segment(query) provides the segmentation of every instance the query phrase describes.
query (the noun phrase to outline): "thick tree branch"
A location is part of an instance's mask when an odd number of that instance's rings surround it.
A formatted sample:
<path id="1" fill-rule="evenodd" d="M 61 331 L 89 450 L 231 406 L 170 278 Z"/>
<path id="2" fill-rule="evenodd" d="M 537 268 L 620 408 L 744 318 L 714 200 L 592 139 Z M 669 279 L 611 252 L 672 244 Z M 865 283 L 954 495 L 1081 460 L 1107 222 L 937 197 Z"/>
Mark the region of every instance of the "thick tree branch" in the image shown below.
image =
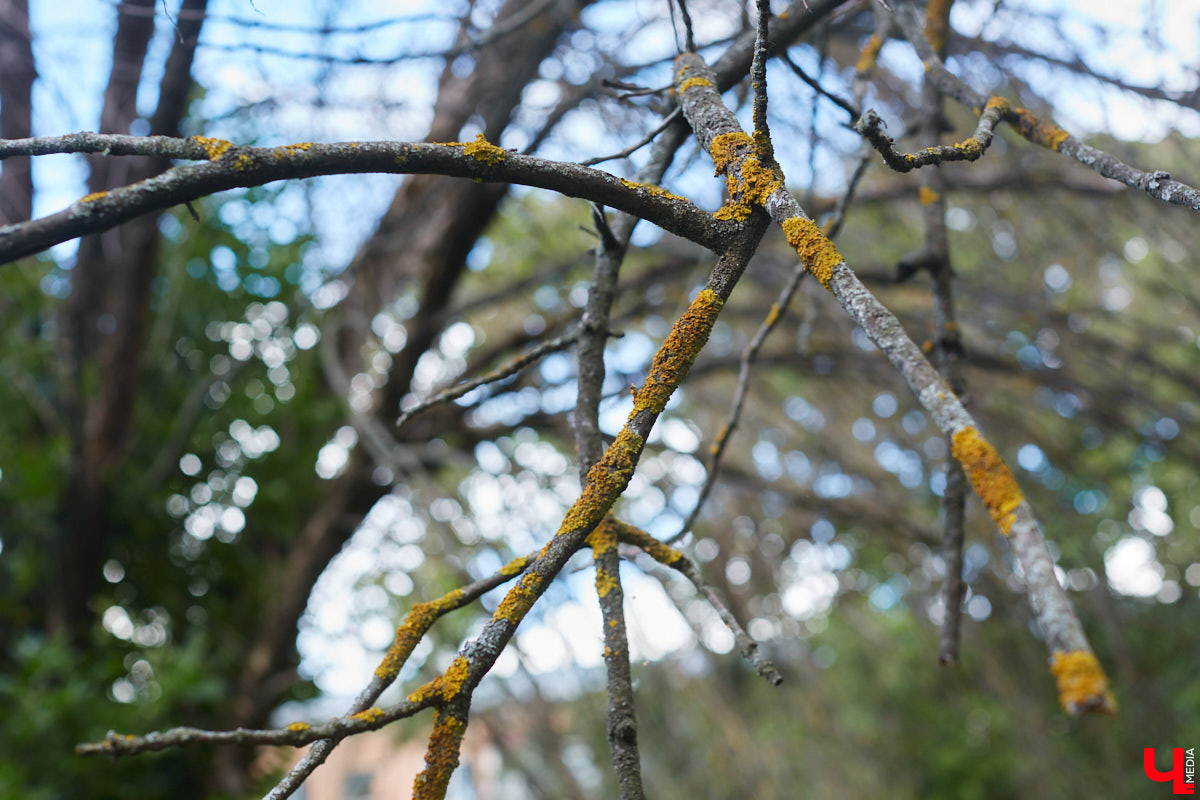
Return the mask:
<path id="1" fill-rule="evenodd" d="M 303 143 L 270 148 L 237 147 L 228 142 L 196 137 L 185 140 L 144 139 L 115 141 L 97 134 L 77 134 L 55 152 L 105 152 L 118 155 L 147 154 L 173 158 L 209 159 L 204 163 L 185 165 L 127 187 L 89 195 L 66 210 L 26 223 L 0 227 L 0 263 L 6 263 L 84 234 L 105 230 L 138 216 L 232 188 L 257 186 L 277 180 L 305 178 L 321 175 L 370 173 L 433 174 L 519 184 L 546 189 L 626 211 L 713 250 L 722 246 L 727 229 L 689 201 L 659 188 L 631 182 L 594 169 L 507 152 L 480 138 L 468 143 L 355 142 L 332 144 Z M 22 153 L 21 144 L 0 143 L 0 152 Z"/>

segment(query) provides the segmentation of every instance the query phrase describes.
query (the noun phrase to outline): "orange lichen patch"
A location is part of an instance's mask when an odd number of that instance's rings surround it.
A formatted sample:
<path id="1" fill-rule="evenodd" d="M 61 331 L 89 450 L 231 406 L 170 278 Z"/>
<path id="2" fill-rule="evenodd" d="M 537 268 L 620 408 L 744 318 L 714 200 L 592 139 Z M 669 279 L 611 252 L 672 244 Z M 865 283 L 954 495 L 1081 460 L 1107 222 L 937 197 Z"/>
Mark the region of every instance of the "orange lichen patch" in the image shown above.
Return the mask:
<path id="1" fill-rule="evenodd" d="M 374 722 L 381 718 L 384 714 L 383 710 L 377 707 L 372 707 L 347 717 L 352 720 L 365 722 L 369 724 Z"/>
<path id="2" fill-rule="evenodd" d="M 619 180 L 626 188 L 634 190 L 641 190 L 647 192 L 650 196 L 683 201 L 687 201 L 687 198 L 676 195 L 659 186 L 648 184 L 644 184 L 624 179 Z"/>
<path id="3" fill-rule="evenodd" d="M 628 483 L 639 455 L 644 445 L 644 438 L 624 426 L 600 460 L 593 465 L 587 474 L 583 491 L 566 515 L 556 535 L 561 535 L 599 523 Z"/>
<path id="4" fill-rule="evenodd" d="M 420 703 L 434 696 L 442 696 L 444 689 L 444 676 L 437 676 L 437 677 L 413 690 L 406 698 L 409 703 Z"/>
<path id="5" fill-rule="evenodd" d="M 655 356 L 642 388 L 635 394 L 633 416 L 645 409 L 659 414 L 665 407 L 672 393 L 685 377 L 696 357 L 706 342 L 723 304 L 721 298 L 706 288 L 700 292 L 677 322 Z"/>
<path id="6" fill-rule="evenodd" d="M 1070 137 L 1068 133 L 1052 123 L 1044 121 L 1025 108 L 1018 107 L 1012 109 L 1007 117 L 1013 124 L 1021 135 L 1030 141 L 1053 150 L 1058 150 L 1063 141 Z"/>
<path id="7" fill-rule="evenodd" d="M 463 589 L 457 589 L 433 601 L 414 604 L 402 624 L 397 627 L 393 642 L 375 672 L 376 676 L 384 680 L 392 680 L 397 674 L 417 644 L 436 619 L 442 614 L 457 607 L 463 597 Z"/>
<path id="8" fill-rule="evenodd" d="M 1111 714 L 1117 711 L 1116 701 L 1103 670 L 1093 653 L 1077 651 L 1056 651 L 1051 658 L 1051 671 L 1056 676 L 1060 702 L 1068 713 L 1075 714 L 1086 709 Z"/>
<path id="9" fill-rule="evenodd" d="M 293 732 L 300 732 L 308 730 L 311 726 L 307 723 L 298 721 L 289 724 L 286 730 Z"/>
<path id="10" fill-rule="evenodd" d="M 999 109 L 1004 114 L 1008 114 L 1011 110 L 1011 106 L 1009 102 L 1006 98 L 999 96 L 993 96 L 989 98 L 984 107 L 985 110 L 990 109 Z"/>
<path id="11" fill-rule="evenodd" d="M 286 157 L 295 156 L 308 150 L 313 146 L 312 143 L 302 142 L 282 146 L 274 150 L 274 157 L 277 159 L 282 159 Z"/>
<path id="12" fill-rule="evenodd" d="M 704 78 L 695 77 L 685 80 L 679 85 L 677 91 L 681 94 L 687 91 L 688 89 L 699 86 L 706 86 L 711 87 L 713 86 L 712 82 Z"/>
<path id="13" fill-rule="evenodd" d="M 586 542 L 593 552 L 593 556 L 597 558 L 615 547 L 617 542 L 617 536 L 616 525 L 611 517 L 605 517 L 588 536 Z"/>
<path id="14" fill-rule="evenodd" d="M 249 155 L 244 153 L 237 156 L 234 163 L 234 169 L 240 171 L 252 168 L 254 165 L 254 159 Z"/>
<path id="15" fill-rule="evenodd" d="M 757 156 L 749 155 L 741 163 L 738 170 L 731 170 L 727 175 L 727 184 L 730 196 L 724 205 L 713 214 L 715 218 L 721 220 L 744 220 L 749 217 L 754 207 L 763 205 L 773 192 L 782 187 L 782 182 L 773 169 L 764 168 Z"/>
<path id="16" fill-rule="evenodd" d="M 927 8 L 925 31 L 930 44 L 936 52 L 941 52 L 944 48 L 947 34 L 949 13 L 953 0 L 929 0 Z"/>
<path id="17" fill-rule="evenodd" d="M 460 655 L 445 669 L 443 696 L 446 701 L 450 701 L 459 693 L 469 676 L 469 663 L 466 657 Z"/>
<path id="18" fill-rule="evenodd" d="M 710 446 L 709 451 L 710 455 L 715 457 L 721 450 L 730 431 L 729 425 L 727 421 L 723 421 L 720 428 L 714 438 L 713 442 Z"/>
<path id="19" fill-rule="evenodd" d="M 610 592 L 618 586 L 618 581 L 616 575 L 612 574 L 602 567 L 597 565 L 595 583 L 598 597 L 603 598 L 607 596 Z"/>
<path id="20" fill-rule="evenodd" d="M 773 302 L 764 320 L 763 324 L 767 326 L 772 326 L 777 323 L 782 313 L 782 309 L 778 304 Z"/>
<path id="21" fill-rule="evenodd" d="M 933 340 L 928 339 L 923 341 L 921 347 L 922 351 L 926 354 L 932 353 L 934 349 L 935 345 Z"/>
<path id="22" fill-rule="evenodd" d="M 452 716 L 435 713 L 433 728 L 425 757 L 426 767 L 415 779 L 413 790 L 413 800 L 442 800 L 445 796 L 448 783 L 453 772 L 458 766 L 461 743 L 465 732 L 465 723 Z"/>
<path id="23" fill-rule="evenodd" d="M 217 160 L 227 151 L 234 146 L 232 142 L 222 139 L 197 136 L 192 136 L 192 140 L 196 142 L 204 149 L 210 160 Z"/>
<path id="24" fill-rule="evenodd" d="M 833 271 L 836 265 L 844 260 L 836 248 L 826 235 L 811 221 L 800 216 L 796 216 L 785 220 L 782 226 L 787 241 L 796 251 L 805 267 L 825 288 L 829 289 Z"/>
<path id="25" fill-rule="evenodd" d="M 739 131 L 720 135 L 714 138 L 710 146 L 710 154 L 715 166 L 714 175 L 720 175 L 729 165 L 737 160 L 739 151 L 743 148 L 753 150 L 754 144 L 750 135 Z"/>
<path id="26" fill-rule="evenodd" d="M 984 151 L 982 144 L 976 138 L 972 137 L 961 142 L 954 144 L 955 148 L 963 152 L 966 157 L 970 160 L 975 160 L 982 156 Z"/>
<path id="27" fill-rule="evenodd" d="M 872 35 L 862 49 L 856 64 L 856 69 L 858 73 L 865 73 L 874 69 L 878 54 L 882 48 L 883 42 L 882 38 L 876 35 Z"/>
<path id="28" fill-rule="evenodd" d="M 107 196 L 108 192 L 106 191 L 100 191 L 86 195 L 79 200 L 80 203 L 89 203 Z"/>
<path id="29" fill-rule="evenodd" d="M 464 147 L 464 154 L 471 157 L 480 162 L 490 166 L 494 166 L 504 161 L 507 155 L 506 151 L 488 141 L 483 133 L 476 135 L 475 140 Z"/>
<path id="30" fill-rule="evenodd" d="M 621 541 L 637 546 L 660 563 L 667 565 L 672 565 L 683 558 L 683 553 L 659 541 L 640 529 L 627 525 L 623 525 L 620 534 Z"/>
<path id="31" fill-rule="evenodd" d="M 540 594 L 541 577 L 533 573 L 524 576 L 518 584 L 512 588 L 501 602 L 494 613 L 494 618 L 505 620 L 515 625 L 519 623 L 532 606 Z"/>
<path id="32" fill-rule="evenodd" d="M 979 433 L 974 427 L 968 426 L 954 434 L 952 440 L 952 455 L 961 464 L 977 494 L 1002 532 L 1007 535 L 1016 517 L 1015 511 L 1023 500 L 1023 495 L 1011 472 L 992 446 Z"/>
<path id="33" fill-rule="evenodd" d="M 940 195 L 934 190 L 927 186 L 921 186 L 919 190 L 919 200 L 922 205 L 930 205 L 937 202 L 940 198 Z"/>
<path id="34" fill-rule="evenodd" d="M 506 577 L 510 577 L 518 574 L 524 570 L 527 565 L 526 556 L 520 556 L 513 559 L 500 569 L 500 574 Z"/>

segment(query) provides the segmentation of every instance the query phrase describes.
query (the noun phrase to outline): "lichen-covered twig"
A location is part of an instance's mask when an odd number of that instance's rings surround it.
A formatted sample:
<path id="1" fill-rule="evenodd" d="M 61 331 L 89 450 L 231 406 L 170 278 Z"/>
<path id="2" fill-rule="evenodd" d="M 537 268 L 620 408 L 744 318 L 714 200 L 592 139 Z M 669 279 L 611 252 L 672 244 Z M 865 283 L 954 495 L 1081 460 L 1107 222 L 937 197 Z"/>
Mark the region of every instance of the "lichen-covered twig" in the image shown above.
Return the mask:
<path id="1" fill-rule="evenodd" d="M 775 665 L 761 654 L 758 644 L 745 631 L 739 622 L 712 587 L 703 577 L 698 566 L 681 552 L 658 540 L 641 530 L 626 523 L 614 521 L 619 541 L 638 547 L 660 563 L 681 573 L 700 591 L 733 634 L 740 654 L 755 670 L 758 674 L 774 685 L 779 685 L 783 679 Z"/>
<path id="2" fill-rule="evenodd" d="M 458 383 L 422 401 L 403 411 L 396 420 L 395 425 L 398 429 L 410 418 L 430 408 L 453 401 L 481 386 L 500 381 L 518 373 L 547 355 L 566 349 L 578 339 L 579 331 L 575 329 L 555 338 L 546 341 L 472 379 Z"/>
<path id="3" fill-rule="evenodd" d="M 698 493 L 697 501 L 677 533 L 667 539 L 667 543 L 675 542 L 691 530 L 715 484 L 731 436 L 738 424 L 749 388 L 750 374 L 763 344 L 782 318 L 806 273 L 805 263 L 798 261 L 755 334 L 741 354 L 738 377 L 734 396 L 726 417 L 710 445 L 706 477 Z M 869 150 L 865 150 L 854 170 L 845 190 L 839 199 L 833 215 L 827 223 L 828 237 L 834 239 L 844 223 L 846 210 L 869 163 Z"/>
<path id="4" fill-rule="evenodd" d="M 177 166 L 149 179 L 106 192 L 89 195 L 64 210 L 30 221 L 0 227 L 0 264 L 12 261 L 81 235 L 106 230 L 135 217 L 232 188 L 257 186 L 277 180 L 360 173 L 435 174 L 533 186 L 584 199 L 631 213 L 710 249 L 719 249 L 727 238 L 726 227 L 689 201 L 652 186 L 634 183 L 592 168 L 509 152 L 478 137 L 472 142 L 428 143 L 392 142 L 301 143 L 275 147 L 242 147 L 223 140 L 196 137 L 181 139 L 91 134 L 75 134 L 59 138 L 0 141 L 0 155 L 16 155 L 67 152 L 100 152 L 116 155 L 149 155 L 202 162 Z"/>
<path id="5" fill-rule="evenodd" d="M 556 534 L 545 546 L 519 583 L 509 591 L 477 638 L 465 644 L 451 666 L 438 678 L 410 696 L 410 700 L 432 692 L 442 699 L 426 754 L 426 766 L 414 783 L 414 800 L 443 799 L 450 776 L 458 763 L 458 754 L 474 688 L 490 669 L 524 617 L 574 553 L 578 551 L 627 486 L 654 423 L 685 376 L 708 337 L 724 302 L 743 272 L 764 231 L 765 220 L 758 216 L 743 227 L 743 234 L 729 243 L 729 249 L 720 257 L 706 285 L 674 326 L 652 361 L 644 385 L 635 393 L 633 412 L 599 461 L 589 470 L 582 492 L 565 516 Z"/>
<path id="6" fill-rule="evenodd" d="M 188 727 L 181 727 L 139 736 L 110 732 L 103 741 L 77 745 L 76 753 L 80 755 L 105 755 L 115 757 L 162 750 L 202 743 L 228 743 L 244 745 L 282 745 L 301 746 L 321 740 L 339 740 L 348 736 L 380 728 L 398 719 L 412 716 L 433 704 L 432 698 L 424 698 L 416 701 L 406 700 L 386 708 L 370 707 L 358 712 L 318 725 L 297 722 L 280 729 L 252 729 L 240 728 L 228 731 L 211 731 Z"/>
<path id="7" fill-rule="evenodd" d="M 513 560 L 492 575 L 455 590 L 437 599 L 415 604 L 397 628 L 393 640 L 370 682 L 362 691 L 348 710 L 347 717 L 366 711 L 395 679 L 417 644 L 437 619 L 447 613 L 472 603 L 485 593 L 520 575 L 536 556 L 531 553 Z M 323 763 L 342 737 L 317 737 L 305 755 L 291 770 L 266 796 L 265 800 L 283 800 L 291 795 L 315 769 Z M 433 699 L 429 698 L 426 706 L 433 703 Z"/>
<path id="8" fill-rule="evenodd" d="M 900 373 L 941 431 L 952 440 L 952 455 L 962 465 L 972 485 L 1000 530 L 1008 536 L 1023 572 L 1027 592 L 1052 656 L 1063 706 L 1072 713 L 1115 710 L 1115 701 L 1068 597 L 1056 579 L 1053 562 L 1038 521 L 1007 466 L 980 433 L 979 426 L 895 318 L 855 276 L 837 250 L 784 187 L 777 169 L 769 173 L 758 164 L 758 148 L 711 87 L 711 72 L 698 55 L 688 53 L 676 58 L 676 82 L 686 118 L 731 188 L 728 206 L 752 219 L 754 210 L 763 208 L 780 227 L 810 273 L 831 292 Z"/>
<path id="9" fill-rule="evenodd" d="M 895 149 L 894 140 L 883 131 L 884 122 L 875 111 L 868 109 L 855 124 L 855 130 L 870 142 L 873 147 L 880 152 L 886 164 L 894 170 L 903 173 L 925 166 L 961 161 L 974 161 L 980 158 L 990 146 L 996 125 L 1001 119 L 1007 104 L 1002 98 L 994 98 L 987 102 L 973 135 L 964 141 L 951 145 L 933 144 L 915 153 L 905 153 Z"/>
<path id="10" fill-rule="evenodd" d="M 1106 177 L 1120 182 L 1170 204 L 1181 205 L 1200 212 L 1200 190 L 1171 178 L 1170 174 L 1162 171 L 1146 172 L 1128 165 L 1111 155 L 1081 142 L 1053 123 L 1042 119 L 1025 108 L 1011 106 L 1001 98 L 989 98 L 977 92 L 948 70 L 927 39 L 912 2 L 897 3 L 896 19 L 905 37 L 914 47 L 926 66 L 926 77 L 945 95 L 979 112 L 989 105 L 1002 107 L 1002 117 L 1027 140 L 1069 156 Z"/>

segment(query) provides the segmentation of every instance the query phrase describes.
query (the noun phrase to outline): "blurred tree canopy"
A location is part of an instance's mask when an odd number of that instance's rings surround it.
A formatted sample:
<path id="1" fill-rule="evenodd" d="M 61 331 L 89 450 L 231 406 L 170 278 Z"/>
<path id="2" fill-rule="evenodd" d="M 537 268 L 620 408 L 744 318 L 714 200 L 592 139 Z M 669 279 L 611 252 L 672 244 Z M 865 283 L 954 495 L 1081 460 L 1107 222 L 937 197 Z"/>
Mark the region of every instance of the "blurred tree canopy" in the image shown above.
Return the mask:
<path id="1" fill-rule="evenodd" d="M 1199 12 L 1188 4 L 1147 2 L 1114 9 L 1021 0 L 760 3 L 495 0 L 433 6 L 318 2 L 293 8 L 196 0 L 68 6 L 1 0 L 0 26 L 0 658 L 0 797 L 239 797 L 286 796 L 302 776 L 264 772 L 253 744 L 327 742 L 401 716 L 397 736 L 431 742 L 415 796 L 445 796 L 463 726 L 483 726 L 503 757 L 504 797 L 1029 798 L 1150 796 L 1141 750 L 1200 744 L 1200 588 L 1200 275 L 1197 271 L 1200 139 Z M 113 760 L 75 754 L 81 742 L 112 753 L 153 749 L 140 734 L 180 727 L 274 731 L 240 746 L 205 734 L 188 746 Z M 975 456 L 961 442 L 977 422 L 998 455 Z M 1041 584 L 1027 560 L 1046 552 L 1055 567 Z M 868 294 L 897 317 L 853 311 Z M 1064 714 L 1107 706 L 1108 675 L 1117 716 Z M 1072 628 L 1048 610 L 1063 595 Z M 1077 675 L 1063 658 L 1096 654 Z"/>

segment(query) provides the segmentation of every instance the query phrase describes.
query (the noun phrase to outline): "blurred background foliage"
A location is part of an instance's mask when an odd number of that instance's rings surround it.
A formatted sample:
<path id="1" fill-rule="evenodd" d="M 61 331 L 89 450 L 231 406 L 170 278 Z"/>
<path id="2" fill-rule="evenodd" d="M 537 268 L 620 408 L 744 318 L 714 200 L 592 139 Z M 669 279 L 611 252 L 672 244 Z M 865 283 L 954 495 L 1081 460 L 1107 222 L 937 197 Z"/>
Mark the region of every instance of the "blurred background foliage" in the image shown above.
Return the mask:
<path id="1" fill-rule="evenodd" d="M 655 798 L 797 797 L 1028 798 L 1149 796 L 1141 750 L 1199 744 L 1200 473 L 1197 454 L 1200 238 L 1193 213 L 1122 190 L 1006 131 L 980 163 L 947 167 L 947 215 L 971 405 L 1039 513 L 1070 593 L 1118 695 L 1119 717 L 1073 720 L 1060 712 L 1012 555 L 976 502 L 969 502 L 963 666 L 936 665 L 942 571 L 938 517 L 946 444 L 895 374 L 826 292 L 806 283 L 761 353 L 746 408 L 714 491 L 685 546 L 787 678 L 782 688 L 766 686 L 731 651 L 732 639 L 691 587 L 632 554 L 625 564 L 646 789 Z M 73 757 L 74 743 L 180 725 L 225 728 L 259 625 L 314 506 L 365 448 L 355 421 L 406 344 L 422 302 L 421 287 L 407 282 L 370 320 L 350 322 L 334 313 L 347 291 L 345 241 L 367 230 L 329 234 L 328 198 L 352 184 L 321 181 L 228 193 L 163 215 L 133 434 L 106 503 L 111 527 L 86 631 L 69 636 L 48 630 L 41 614 L 58 581 L 50 560 L 72 469 L 72 425 L 55 402 L 63 381 L 58 320 L 71 285 L 72 253 L 57 251 L 0 269 L 0 632 L 0 798 L 222 796 L 206 778 L 222 757 L 203 747 L 112 762 Z M 578 490 L 568 415 L 575 401 L 571 350 L 414 420 L 396 434 L 420 467 L 375 464 L 367 469 L 381 497 L 312 589 L 287 666 L 255 691 L 275 723 L 334 715 L 366 677 L 406 608 L 483 575 L 545 542 Z M 475 714 L 501 752 L 511 797 L 610 797 L 616 792 L 604 736 L 603 666 L 577 644 L 599 629 L 588 560 L 580 555 L 539 606 L 477 698 Z M 408 403 L 496 364 L 577 322 L 592 268 L 586 204 L 517 190 L 472 248 L 432 345 L 415 363 Z M 733 296 L 689 380 L 663 416 L 617 514 L 663 538 L 675 534 L 696 501 L 711 442 L 732 397 L 740 356 L 793 265 L 784 242 L 770 236 Z M 711 266 L 704 252 L 646 231 L 626 260 L 614 316 L 601 428 L 615 433 L 650 357 Z M 923 241 L 916 176 L 893 176 L 874 159 L 837 242 L 846 259 L 918 341 L 932 336 L 928 276 L 898 282 L 895 264 Z M 821 167 L 793 187 L 819 214 L 831 211 L 858 147 L 831 123 L 825 145 L 802 110 L 813 100 L 779 73 L 779 96 L 792 89 L 805 103 L 776 102 L 776 136 Z M 205 120 L 217 78 L 193 99 L 194 131 L 221 129 L 245 142 L 286 132 L 298 121 L 264 100 Z M 1152 143 L 1100 135 L 1088 140 L 1136 165 L 1154 165 L 1195 184 L 1200 143 L 1176 131 Z M 856 6 L 820 37 L 793 48 L 845 85 L 872 17 Z M 477 608 L 443 619 L 400 676 L 403 688 L 431 676 L 480 625 Z M 1043 108 L 1053 91 L 985 66 L 973 75 L 997 92 Z M 645 109 L 602 97 L 577 112 L 638 131 Z M 356 370 L 340 377 L 337 347 L 347 324 L 369 329 Z M 912 90 L 899 68 L 881 78 L 875 103 L 899 114 Z M 674 179 L 683 186 L 704 184 L 707 162 L 685 151 Z M 350 216 L 375 206 L 366 183 L 343 201 Z M 974 127 L 970 115 L 949 111 L 950 139 Z M 108 378 L 95 368 L 77 376 L 85 397 Z M 271 783 L 247 761 L 246 797 Z M 423 741 L 424 719 L 397 725 L 398 737 Z"/>

